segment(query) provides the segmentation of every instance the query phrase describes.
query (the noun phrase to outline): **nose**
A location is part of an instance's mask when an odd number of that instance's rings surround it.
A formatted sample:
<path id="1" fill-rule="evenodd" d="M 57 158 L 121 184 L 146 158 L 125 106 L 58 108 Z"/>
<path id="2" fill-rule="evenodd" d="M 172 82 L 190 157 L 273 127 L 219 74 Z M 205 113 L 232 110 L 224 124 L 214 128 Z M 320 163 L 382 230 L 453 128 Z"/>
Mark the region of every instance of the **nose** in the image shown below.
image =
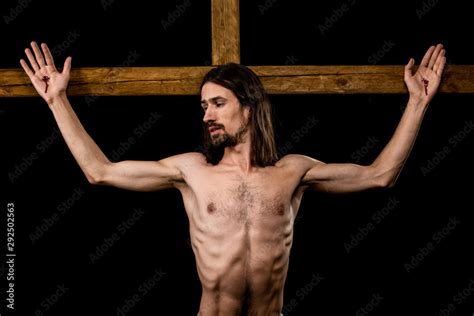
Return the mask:
<path id="1" fill-rule="evenodd" d="M 208 123 L 210 121 L 215 121 L 216 119 L 216 114 L 214 109 L 210 106 L 206 109 L 203 119 L 204 124 L 205 123 Z"/>

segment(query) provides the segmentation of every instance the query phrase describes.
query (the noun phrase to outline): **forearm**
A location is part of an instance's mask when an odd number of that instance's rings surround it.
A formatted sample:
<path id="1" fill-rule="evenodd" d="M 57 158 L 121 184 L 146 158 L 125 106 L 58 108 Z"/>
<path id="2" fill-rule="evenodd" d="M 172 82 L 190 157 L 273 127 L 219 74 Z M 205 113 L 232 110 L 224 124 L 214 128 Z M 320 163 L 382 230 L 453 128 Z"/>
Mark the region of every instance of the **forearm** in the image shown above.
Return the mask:
<path id="1" fill-rule="evenodd" d="M 377 174 L 387 186 L 392 186 L 397 179 L 413 147 L 423 119 L 427 106 L 417 101 L 410 99 L 399 123 L 391 139 L 372 165 Z"/>
<path id="2" fill-rule="evenodd" d="M 94 141 L 88 134 L 82 125 L 70 104 L 65 94 L 62 95 L 55 98 L 48 104 L 52 112 L 65 141 L 71 152 L 89 181 L 92 182 L 96 182 L 101 176 L 103 172 L 103 168 L 110 162 Z"/>

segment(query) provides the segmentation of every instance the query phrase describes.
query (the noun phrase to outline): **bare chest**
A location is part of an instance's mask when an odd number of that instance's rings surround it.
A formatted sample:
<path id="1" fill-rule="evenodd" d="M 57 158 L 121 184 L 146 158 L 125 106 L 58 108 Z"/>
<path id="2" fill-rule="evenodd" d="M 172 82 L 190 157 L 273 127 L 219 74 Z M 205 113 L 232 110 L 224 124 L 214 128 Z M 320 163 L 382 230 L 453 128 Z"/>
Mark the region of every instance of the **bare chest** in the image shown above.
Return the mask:
<path id="1" fill-rule="evenodd" d="M 246 222 L 250 220 L 254 221 L 265 218 L 270 219 L 275 219 L 283 217 L 289 213 L 289 197 L 283 188 L 265 186 L 263 183 L 250 183 L 243 181 L 239 182 L 233 182 L 222 185 L 220 189 L 203 192 L 201 200 L 200 211 L 207 217 L 224 220 L 232 222 Z"/>
<path id="2" fill-rule="evenodd" d="M 291 201 L 293 189 L 290 182 L 277 173 L 262 173 L 247 177 L 243 177 L 235 174 L 221 172 L 223 173 L 211 173 L 201 176 L 198 181 L 192 183 L 193 205 L 188 207 L 193 208 L 193 214 L 199 219 L 224 225 L 229 224 L 246 224 L 256 223 L 264 221 L 271 223 L 277 221 L 288 222 L 294 216 Z"/>

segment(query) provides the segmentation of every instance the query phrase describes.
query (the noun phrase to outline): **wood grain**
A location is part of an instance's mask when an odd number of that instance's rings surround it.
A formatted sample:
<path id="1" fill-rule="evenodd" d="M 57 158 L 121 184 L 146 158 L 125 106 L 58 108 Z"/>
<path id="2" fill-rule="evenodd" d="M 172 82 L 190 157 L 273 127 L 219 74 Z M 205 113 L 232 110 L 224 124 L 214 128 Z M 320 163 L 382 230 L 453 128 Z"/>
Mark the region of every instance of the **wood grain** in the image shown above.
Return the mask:
<path id="1" fill-rule="evenodd" d="M 231 62 L 240 63 L 240 23 L 239 0 L 212 0 L 211 6 L 212 26 L 212 65 L 220 65 Z"/>
<path id="2" fill-rule="evenodd" d="M 403 66 L 395 66 L 256 66 L 250 67 L 261 79 L 268 93 L 273 94 L 398 94 L 407 93 L 403 78 Z M 213 67 L 124 67 L 120 68 L 80 68 L 71 70 L 71 78 L 68 89 L 68 95 L 75 96 L 95 95 L 100 96 L 134 96 L 157 95 L 198 95 L 202 77 Z M 455 93 L 459 94 L 474 93 L 474 65 L 451 65 L 446 69 L 440 91 L 442 93 Z M 28 78 L 22 69 L 0 69 L 0 97 L 29 97 L 37 95 Z"/>

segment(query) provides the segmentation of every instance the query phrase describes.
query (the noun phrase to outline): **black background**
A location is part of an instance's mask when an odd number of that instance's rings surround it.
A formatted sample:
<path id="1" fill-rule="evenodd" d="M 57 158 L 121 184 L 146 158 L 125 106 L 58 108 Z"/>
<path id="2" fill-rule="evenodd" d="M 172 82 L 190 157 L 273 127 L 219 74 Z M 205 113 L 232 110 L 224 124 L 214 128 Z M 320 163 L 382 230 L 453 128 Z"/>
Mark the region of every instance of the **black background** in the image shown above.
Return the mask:
<path id="1" fill-rule="evenodd" d="M 0 98 L 1 192 L 2 227 L 6 227 L 6 204 L 14 202 L 16 227 L 15 313 L 7 310 L 4 298 L 6 287 L 5 258 L 2 253 L 0 312 L 4 315 L 115 315 L 158 270 L 166 274 L 125 315 L 196 315 L 199 306 L 200 286 L 189 241 L 188 223 L 179 192 L 171 190 L 151 193 L 142 193 L 89 185 L 61 137 L 56 137 L 56 124 L 46 104 L 38 98 Z M 285 313 L 291 315 L 473 315 L 474 289 L 467 288 L 474 277 L 472 204 L 473 152 L 473 131 L 468 124 L 474 120 L 473 95 L 438 94 L 430 105 L 412 153 L 395 187 L 391 189 L 337 196 L 306 192 L 298 217 L 285 292 Z M 325 65 L 406 64 L 411 56 L 419 63 L 428 46 L 441 42 L 446 46 L 448 64 L 473 64 L 474 53 L 469 42 L 474 29 L 468 3 L 442 0 L 402 2 L 396 1 L 341 1 L 311 2 L 281 0 L 267 1 L 241 1 L 241 63 L 248 65 Z M 47 42 L 55 52 L 56 64 L 61 66 L 66 56 L 73 55 L 73 67 L 210 65 L 211 52 L 210 29 L 210 1 L 185 0 L 156 2 L 111 0 L 107 1 L 2 1 L 0 5 L 1 68 L 17 68 L 30 41 Z M 273 95 L 280 152 L 286 151 L 285 142 L 291 141 L 289 152 L 305 154 L 327 162 L 347 162 L 370 163 L 389 140 L 401 116 L 408 95 Z M 86 129 L 110 159 L 133 136 L 135 141 L 118 160 L 155 160 L 196 149 L 201 140 L 199 96 L 177 97 L 71 97 L 70 101 Z M 115 233 L 121 237 L 93 264 L 89 255 Z M 343 245 L 371 222 L 375 227 L 348 253 Z M 405 265 L 431 241 L 435 247 L 408 272 Z M 137 208 L 144 213 L 122 236 L 117 227 L 131 217 Z M 162 117 L 140 137 L 133 133 L 151 117 L 152 112 Z M 386 206 L 390 198 L 400 201 L 379 223 L 372 218 Z M 432 235 L 447 227 L 452 218 L 459 222 L 438 244 Z M 11 173 L 35 153 L 37 157 L 12 181 Z M 75 191 L 85 192 L 62 213 L 58 207 L 72 197 Z M 48 229 L 33 243 L 30 236 L 42 225 Z M 312 116 L 319 120 L 316 126 L 303 132 L 303 128 Z M 334 22 L 323 34 L 320 26 L 332 17 Z M 312 275 L 323 277 L 319 284 L 311 288 Z M 168 25 L 163 24 L 175 10 L 179 16 Z M 468 296 L 460 301 L 453 296 L 465 289 Z M 439 154 L 446 146 L 450 152 L 439 159 Z M 298 131 L 305 134 L 296 141 L 292 135 Z M 369 150 L 357 160 L 357 150 Z M 443 313 L 451 302 L 454 311 Z M 67 291 L 55 294 L 62 284 Z M 371 306 L 372 297 L 382 298 Z M 349 8 L 337 16 L 345 4 Z M 43 225 L 55 217 L 53 225 Z M 374 146 L 365 146 L 375 139 Z"/>

